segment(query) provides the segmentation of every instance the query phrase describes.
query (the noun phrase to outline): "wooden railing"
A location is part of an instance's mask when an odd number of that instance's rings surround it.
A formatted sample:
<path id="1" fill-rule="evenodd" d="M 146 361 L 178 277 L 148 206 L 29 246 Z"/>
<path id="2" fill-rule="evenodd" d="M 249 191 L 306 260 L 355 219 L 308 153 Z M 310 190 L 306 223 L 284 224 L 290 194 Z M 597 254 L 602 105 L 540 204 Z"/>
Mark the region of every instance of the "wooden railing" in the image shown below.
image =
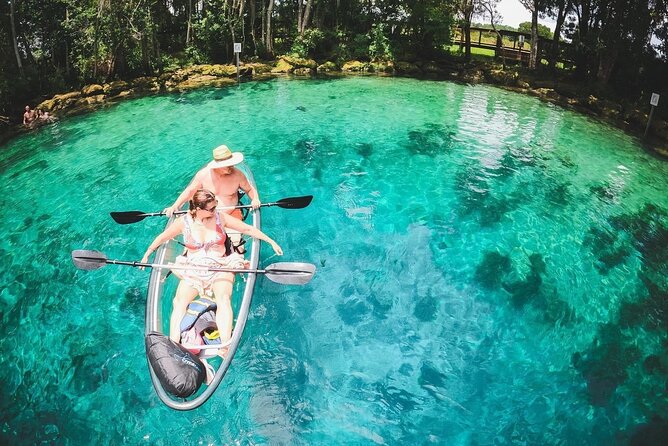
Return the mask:
<path id="1" fill-rule="evenodd" d="M 506 59 L 520 61 L 524 64 L 528 64 L 530 55 L 531 43 L 531 37 L 530 33 L 506 30 L 499 30 L 500 38 L 494 30 L 476 27 L 470 27 L 471 47 L 494 50 L 495 57 L 499 57 L 504 56 Z M 560 42 L 558 45 L 558 61 L 562 63 L 566 66 L 572 65 L 570 53 L 572 49 L 570 44 Z M 554 44 L 552 40 L 539 37 L 538 42 L 538 59 L 546 58 Z M 465 44 L 464 35 L 460 27 L 454 27 L 452 34 L 452 44 L 459 44 L 462 52 Z"/>

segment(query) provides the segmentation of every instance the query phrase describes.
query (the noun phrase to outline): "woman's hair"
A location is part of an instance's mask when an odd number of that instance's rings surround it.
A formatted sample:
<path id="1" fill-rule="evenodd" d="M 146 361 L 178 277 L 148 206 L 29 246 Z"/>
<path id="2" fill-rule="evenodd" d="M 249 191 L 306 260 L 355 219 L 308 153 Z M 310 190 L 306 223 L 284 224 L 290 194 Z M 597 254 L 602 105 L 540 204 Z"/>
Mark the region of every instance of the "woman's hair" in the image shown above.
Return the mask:
<path id="1" fill-rule="evenodd" d="M 190 213 L 193 217 L 197 209 L 206 209 L 209 203 L 216 201 L 215 195 L 211 192 L 205 189 L 200 189 L 195 192 L 192 198 L 189 202 L 189 207 Z"/>

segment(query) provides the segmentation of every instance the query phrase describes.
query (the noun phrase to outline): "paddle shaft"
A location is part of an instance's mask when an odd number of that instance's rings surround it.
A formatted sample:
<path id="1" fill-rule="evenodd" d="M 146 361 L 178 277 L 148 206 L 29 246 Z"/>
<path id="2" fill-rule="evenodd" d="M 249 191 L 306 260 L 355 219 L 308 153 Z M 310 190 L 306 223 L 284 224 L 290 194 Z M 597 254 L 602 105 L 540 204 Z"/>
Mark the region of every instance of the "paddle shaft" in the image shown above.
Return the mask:
<path id="1" fill-rule="evenodd" d="M 192 270 L 220 272 L 243 273 L 269 274 L 280 273 L 311 273 L 307 271 L 302 271 L 279 269 L 273 269 L 269 270 L 263 269 L 242 269 L 213 267 L 180 265 L 172 264 L 165 264 L 145 263 L 134 261 L 126 261 L 105 259 L 104 263 L 109 264 L 126 265 L 134 267 L 145 267 L 157 269 L 169 269 Z M 94 257 L 85 257 L 81 256 L 80 259 L 87 260 L 98 261 L 101 259 Z"/>
<path id="2" fill-rule="evenodd" d="M 216 210 L 220 210 L 243 209 L 252 209 L 252 205 L 240 205 L 236 206 L 226 206 L 216 207 Z M 167 215 L 163 212 L 156 212 L 152 213 L 143 213 L 142 215 L 143 217 L 158 216 L 162 216 Z M 283 204 L 279 202 L 271 202 L 269 203 L 262 203 L 259 207 L 268 207 Z M 174 211 L 172 215 L 181 215 L 186 213 L 190 211 L 184 210 Z"/>
<path id="3" fill-rule="evenodd" d="M 157 269 L 168 269 L 191 270 L 205 271 L 222 272 L 237 272 L 260 273 L 260 274 L 265 273 L 265 270 L 255 269 L 238 269 L 230 268 L 208 267 L 204 267 L 170 264 L 163 264 L 143 263 L 135 261 L 131 262 L 114 260 L 107 260 L 106 263 L 111 264 L 129 265 L 135 267 L 147 267 Z"/>

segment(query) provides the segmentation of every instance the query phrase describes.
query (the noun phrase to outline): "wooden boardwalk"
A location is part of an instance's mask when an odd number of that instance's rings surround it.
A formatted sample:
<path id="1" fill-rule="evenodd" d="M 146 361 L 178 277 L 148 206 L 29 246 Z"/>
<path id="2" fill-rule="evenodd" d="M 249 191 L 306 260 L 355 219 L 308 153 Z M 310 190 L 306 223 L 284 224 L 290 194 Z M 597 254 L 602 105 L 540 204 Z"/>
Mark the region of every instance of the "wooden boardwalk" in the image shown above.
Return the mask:
<path id="1" fill-rule="evenodd" d="M 504 56 L 507 60 L 521 61 L 521 63 L 528 65 L 530 54 L 530 43 L 531 38 L 530 34 L 513 31 L 498 30 L 503 39 L 499 39 L 495 32 L 484 28 L 470 27 L 471 43 L 471 47 L 493 50 L 495 53 L 495 57 L 499 57 Z M 459 43 L 462 52 L 465 44 L 464 34 L 461 28 L 455 28 L 453 33 L 458 33 L 459 37 L 458 41 L 452 43 Z M 501 45 L 508 41 L 512 41 L 513 46 Z M 483 34 L 488 35 L 487 41 L 483 41 Z M 493 44 L 489 42 L 489 37 L 496 40 Z M 520 41 L 519 36 L 524 36 L 524 43 Z M 477 32 L 477 39 L 475 38 Z"/>
<path id="2" fill-rule="evenodd" d="M 530 33 L 525 33 L 516 31 L 500 30 L 501 38 L 492 30 L 486 28 L 474 27 L 470 27 L 471 43 L 471 47 L 493 50 L 495 57 L 505 56 L 507 62 L 517 61 L 528 66 L 530 56 L 531 40 Z M 557 49 L 557 60 L 565 68 L 572 68 L 574 65 L 574 49 L 573 45 L 562 41 L 558 43 Z M 549 55 L 554 47 L 554 42 L 550 39 L 539 37 L 538 42 L 538 60 L 547 59 Z M 453 39 L 452 44 L 459 44 L 462 52 L 465 44 L 464 39 L 464 35 L 461 28 L 455 27 L 453 30 Z"/>

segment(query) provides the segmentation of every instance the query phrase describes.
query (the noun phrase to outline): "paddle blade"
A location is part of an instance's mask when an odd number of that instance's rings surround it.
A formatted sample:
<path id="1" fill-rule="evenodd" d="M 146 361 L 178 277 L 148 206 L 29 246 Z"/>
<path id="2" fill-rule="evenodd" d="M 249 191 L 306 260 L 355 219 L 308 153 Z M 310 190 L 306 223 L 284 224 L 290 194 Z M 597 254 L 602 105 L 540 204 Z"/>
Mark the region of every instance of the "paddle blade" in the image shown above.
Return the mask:
<path id="1" fill-rule="evenodd" d="M 80 269 L 85 270 L 95 270 L 101 268 L 106 265 L 107 259 L 106 255 L 102 253 L 97 251 L 85 250 L 73 250 L 72 253 L 72 259 L 75 266 Z"/>
<path id="2" fill-rule="evenodd" d="M 308 196 L 284 198 L 276 202 L 276 206 L 287 209 L 299 209 L 307 207 L 311 202 L 314 196 L 310 195 Z"/>
<path id="3" fill-rule="evenodd" d="M 307 263 L 293 262 L 279 262 L 270 265 L 264 269 L 266 277 L 276 283 L 292 285 L 303 285 L 309 282 L 312 278 L 316 269 L 315 265 Z"/>
<path id="4" fill-rule="evenodd" d="M 125 211 L 123 212 L 111 212 L 110 214 L 116 223 L 123 224 L 128 224 L 135 223 L 141 221 L 147 217 L 146 213 L 139 211 Z"/>

